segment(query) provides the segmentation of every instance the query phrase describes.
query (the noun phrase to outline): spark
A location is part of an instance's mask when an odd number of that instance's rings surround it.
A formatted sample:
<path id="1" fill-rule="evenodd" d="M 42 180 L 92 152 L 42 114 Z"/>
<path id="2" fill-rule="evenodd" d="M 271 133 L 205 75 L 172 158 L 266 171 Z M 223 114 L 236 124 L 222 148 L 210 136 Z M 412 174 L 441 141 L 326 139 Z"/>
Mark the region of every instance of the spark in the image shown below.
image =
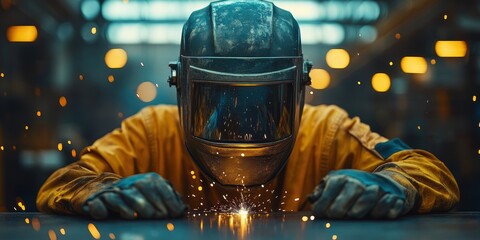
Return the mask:
<path id="1" fill-rule="evenodd" d="M 26 208 L 24 204 L 22 202 L 18 202 L 17 205 L 24 211 L 25 211 L 25 207 Z"/>
<path id="2" fill-rule="evenodd" d="M 166 226 L 169 231 L 173 231 L 174 229 L 174 225 L 172 223 L 168 223 L 167 226 Z"/>
<path id="3" fill-rule="evenodd" d="M 37 111 L 36 114 L 38 117 L 41 117 L 42 114 L 41 111 Z"/>
<path id="4" fill-rule="evenodd" d="M 58 151 L 62 151 L 63 149 L 63 144 L 62 143 L 58 143 L 57 146 Z"/>
<path id="5" fill-rule="evenodd" d="M 79 80 L 82 81 L 84 80 L 84 77 L 81 73 L 79 76 Z"/>
<path id="6" fill-rule="evenodd" d="M 332 240 L 336 240 L 337 239 L 337 235 L 332 235 Z"/>
<path id="7" fill-rule="evenodd" d="M 88 225 L 88 229 L 93 238 L 98 239 L 102 238 L 100 233 L 96 227 L 93 223 L 89 223 Z"/>
<path id="8" fill-rule="evenodd" d="M 443 17 L 445 21 L 446 20 L 448 19 L 448 15 L 446 14 L 445 13 Z"/>
<path id="9" fill-rule="evenodd" d="M 94 36 L 97 32 L 97 31 L 96 27 L 92 27 L 91 30 L 91 32 Z"/>
<path id="10" fill-rule="evenodd" d="M 38 218 L 33 218 L 32 221 L 32 226 L 35 231 L 39 231 L 40 229 L 40 222 Z"/>
<path id="11" fill-rule="evenodd" d="M 60 228 L 60 232 L 63 236 L 64 234 L 65 236 L 66 232 L 64 228 Z"/>
<path id="12" fill-rule="evenodd" d="M 25 218 L 25 223 L 28 224 L 30 223 L 30 219 L 29 218 Z"/>
<path id="13" fill-rule="evenodd" d="M 391 61 L 389 63 L 390 66 L 393 66 L 394 63 Z"/>
<path id="14" fill-rule="evenodd" d="M 310 219 L 311 221 L 315 220 L 315 216 L 311 215 L 313 216 L 310 216 Z"/>
<path id="15" fill-rule="evenodd" d="M 203 189 L 202 185 L 201 187 L 200 185 L 198 188 L 198 191 L 202 191 Z"/>
<path id="16" fill-rule="evenodd" d="M 1 78 L 5 77 L 5 75 L 2 71 L 2 73 L 0 73 L 0 77 L 3 77 Z"/>
<path id="17" fill-rule="evenodd" d="M 294 201 L 299 201 L 299 198 L 295 198 Z"/>
<path id="18" fill-rule="evenodd" d="M 330 223 L 326 223 L 325 226 L 327 229 L 331 227 L 331 224 Z"/>
<path id="19" fill-rule="evenodd" d="M 110 240 L 111 239 L 116 239 L 115 234 L 111 233 L 109 233 Z"/>
<path id="20" fill-rule="evenodd" d="M 67 104 L 67 99 L 63 96 L 59 98 L 59 103 L 61 107 L 65 107 Z"/>
<path id="21" fill-rule="evenodd" d="M 48 233 L 50 240 L 56 240 L 57 238 L 55 232 L 55 231 L 50 229 L 48 232 Z"/>
<path id="22" fill-rule="evenodd" d="M 302 221 L 304 222 L 308 221 L 308 217 L 306 216 L 302 216 Z"/>
<path id="23" fill-rule="evenodd" d="M 142 62 L 140 63 L 143 68 L 144 64 L 144 63 Z"/>
<path id="24" fill-rule="evenodd" d="M 477 100 L 477 96 L 475 95 L 473 95 L 472 100 L 474 102 L 478 101 Z"/>
<path id="25" fill-rule="evenodd" d="M 357 81 L 357 84 L 360 85 L 361 85 L 361 81 Z"/>

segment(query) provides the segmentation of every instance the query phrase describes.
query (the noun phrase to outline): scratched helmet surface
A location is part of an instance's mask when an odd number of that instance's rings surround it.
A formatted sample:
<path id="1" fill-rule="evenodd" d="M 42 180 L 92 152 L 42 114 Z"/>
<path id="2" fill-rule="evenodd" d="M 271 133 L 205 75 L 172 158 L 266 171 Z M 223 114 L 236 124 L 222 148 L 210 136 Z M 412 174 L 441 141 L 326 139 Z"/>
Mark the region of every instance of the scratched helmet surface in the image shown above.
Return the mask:
<path id="1" fill-rule="evenodd" d="M 308 71 L 312 65 L 303 60 L 299 28 L 297 22 L 289 12 L 279 8 L 267 1 L 248 1 L 223 1 L 213 2 L 208 6 L 192 13 L 183 28 L 179 61 L 169 63 L 173 73 L 168 82 L 176 86 L 180 120 L 183 128 L 186 146 L 193 159 L 205 175 L 213 181 L 226 185 L 254 186 L 266 183 L 277 175 L 285 165 L 295 142 L 303 108 L 305 85 L 309 84 Z"/>

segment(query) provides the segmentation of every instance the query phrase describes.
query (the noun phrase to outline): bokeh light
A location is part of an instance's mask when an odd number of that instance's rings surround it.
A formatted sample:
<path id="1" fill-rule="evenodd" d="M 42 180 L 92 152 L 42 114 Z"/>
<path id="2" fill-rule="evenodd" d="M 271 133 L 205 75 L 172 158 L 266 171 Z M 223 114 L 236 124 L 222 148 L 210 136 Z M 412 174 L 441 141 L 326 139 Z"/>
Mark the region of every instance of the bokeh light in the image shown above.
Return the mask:
<path id="1" fill-rule="evenodd" d="M 329 67 L 336 69 L 343 69 L 347 67 L 349 65 L 350 61 L 350 57 L 348 52 L 344 49 L 331 49 L 327 52 L 326 57 L 326 61 Z"/>
<path id="2" fill-rule="evenodd" d="M 435 45 L 435 50 L 436 54 L 440 57 L 465 57 L 467 50 L 467 43 L 464 41 L 437 41 Z"/>
<path id="3" fill-rule="evenodd" d="M 65 107 L 67 105 L 67 101 L 66 97 L 62 96 L 59 98 L 59 103 L 61 107 Z"/>
<path id="4" fill-rule="evenodd" d="M 149 102 L 153 101 L 156 97 L 157 93 L 157 89 L 155 85 L 151 82 L 142 82 L 137 88 L 137 96 L 141 101 L 145 102 Z"/>
<path id="5" fill-rule="evenodd" d="M 94 0 L 86 0 L 88 1 L 83 1 L 81 5 L 81 10 L 82 14 L 85 18 L 86 19 L 90 20 L 98 16 L 98 15 L 100 11 L 100 5 L 98 1 Z"/>
<path id="6" fill-rule="evenodd" d="M 315 89 L 325 89 L 329 86 L 331 78 L 330 79 L 330 75 L 326 70 L 322 69 L 312 69 L 309 74 L 311 81 L 312 82 L 311 87 Z"/>
<path id="7" fill-rule="evenodd" d="M 374 74 L 371 81 L 373 89 L 378 92 L 385 92 L 389 90 L 391 85 L 391 81 L 389 76 L 385 73 L 377 73 L 375 74 Z"/>
<path id="8" fill-rule="evenodd" d="M 34 42 L 37 38 L 38 32 L 36 27 L 34 26 L 12 26 L 7 28 L 7 40 L 11 42 Z"/>
<path id="9" fill-rule="evenodd" d="M 111 49 L 106 53 L 105 58 L 105 62 L 108 67 L 113 69 L 122 68 L 124 67 L 127 62 L 128 56 L 127 57 L 127 53 L 125 50 L 118 48 L 114 48 L 116 49 Z"/>
<path id="10" fill-rule="evenodd" d="M 409 73 L 422 74 L 427 72 L 427 63 L 425 58 L 424 57 L 412 56 L 406 56 L 401 59 L 401 68 L 405 73 Z"/>

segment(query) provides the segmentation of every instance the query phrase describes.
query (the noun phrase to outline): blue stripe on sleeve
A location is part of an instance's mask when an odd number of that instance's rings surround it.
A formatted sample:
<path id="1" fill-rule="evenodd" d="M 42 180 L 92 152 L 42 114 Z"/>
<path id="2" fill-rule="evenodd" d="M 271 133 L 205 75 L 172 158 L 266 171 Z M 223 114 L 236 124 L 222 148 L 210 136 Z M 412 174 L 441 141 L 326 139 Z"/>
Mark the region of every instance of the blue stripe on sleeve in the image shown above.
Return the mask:
<path id="1" fill-rule="evenodd" d="M 375 146 L 375 150 L 385 159 L 389 158 L 392 155 L 400 151 L 413 149 L 397 137 L 386 142 L 376 144 Z"/>

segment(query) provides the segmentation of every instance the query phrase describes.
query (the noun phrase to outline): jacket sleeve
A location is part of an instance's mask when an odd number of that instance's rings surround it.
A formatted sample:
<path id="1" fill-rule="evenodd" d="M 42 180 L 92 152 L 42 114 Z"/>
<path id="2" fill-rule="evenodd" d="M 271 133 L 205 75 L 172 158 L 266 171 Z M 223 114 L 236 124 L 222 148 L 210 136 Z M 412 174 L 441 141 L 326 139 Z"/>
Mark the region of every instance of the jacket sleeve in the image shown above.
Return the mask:
<path id="1" fill-rule="evenodd" d="M 330 152 L 331 166 L 335 169 L 350 168 L 373 172 L 391 177 L 397 182 L 402 185 L 407 189 L 407 201 L 414 205 L 413 210 L 419 213 L 423 213 L 435 211 L 446 211 L 451 209 L 458 203 L 460 194 L 458 186 L 452 174 L 446 166 L 432 154 L 426 151 L 418 149 L 413 149 L 408 146 L 399 139 L 395 139 L 389 140 L 370 130 L 369 126 L 360 122 L 358 117 L 350 118 L 345 115 L 338 125 Z"/>
<path id="2" fill-rule="evenodd" d="M 121 178 L 127 176 L 142 172 L 148 172 L 150 165 L 150 154 L 147 142 L 147 135 L 145 131 L 145 126 L 142 117 L 146 110 L 143 111 L 123 121 L 120 128 L 115 130 L 96 141 L 93 145 L 82 150 L 79 161 L 73 163 L 54 172 L 46 181 L 40 189 L 37 196 L 37 208 L 41 211 L 68 214 L 82 214 L 82 206 L 89 195 L 107 186 Z"/>

